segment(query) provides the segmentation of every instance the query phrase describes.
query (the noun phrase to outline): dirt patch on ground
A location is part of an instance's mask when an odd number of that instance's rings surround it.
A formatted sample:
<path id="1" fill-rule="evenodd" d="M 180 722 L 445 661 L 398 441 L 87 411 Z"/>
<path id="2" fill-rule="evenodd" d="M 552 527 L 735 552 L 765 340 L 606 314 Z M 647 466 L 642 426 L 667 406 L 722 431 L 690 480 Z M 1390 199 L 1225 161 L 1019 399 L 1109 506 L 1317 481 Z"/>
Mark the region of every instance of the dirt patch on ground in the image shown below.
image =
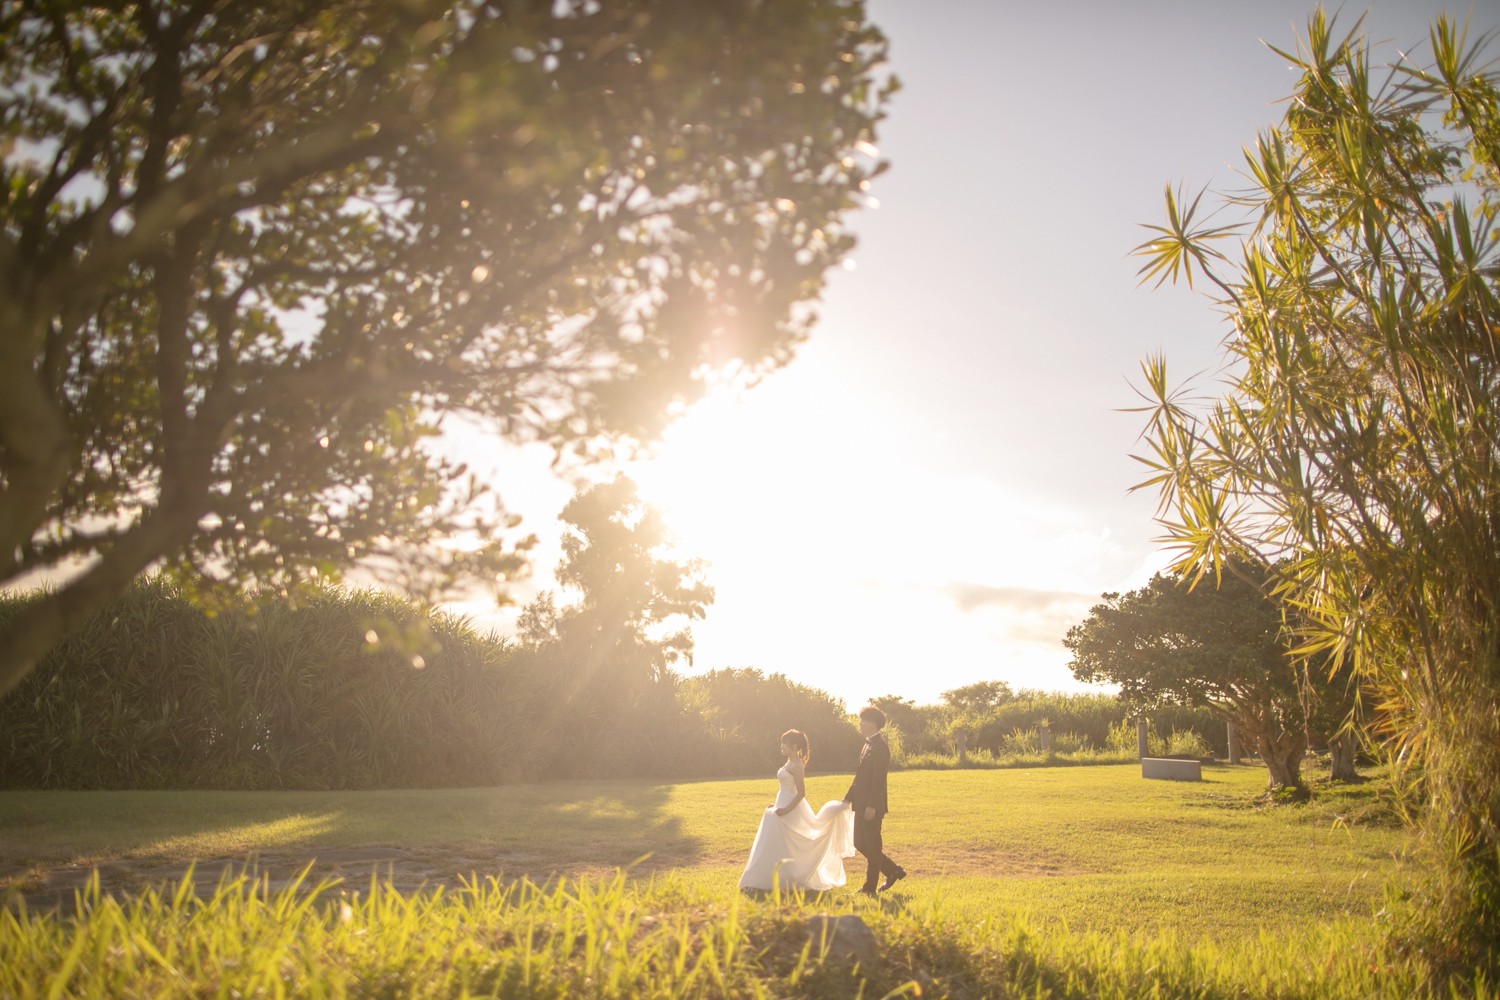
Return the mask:
<path id="1" fill-rule="evenodd" d="M 1000 850 L 984 846 L 956 844 L 945 844 L 923 848 L 920 857 L 911 858 L 917 864 L 908 863 L 895 844 L 888 844 L 888 848 L 909 871 L 920 870 L 923 874 L 957 876 L 982 876 L 998 878 L 1046 878 L 1090 874 L 1087 870 L 1072 862 L 1043 853 Z M 862 860 L 853 863 L 862 867 Z"/>

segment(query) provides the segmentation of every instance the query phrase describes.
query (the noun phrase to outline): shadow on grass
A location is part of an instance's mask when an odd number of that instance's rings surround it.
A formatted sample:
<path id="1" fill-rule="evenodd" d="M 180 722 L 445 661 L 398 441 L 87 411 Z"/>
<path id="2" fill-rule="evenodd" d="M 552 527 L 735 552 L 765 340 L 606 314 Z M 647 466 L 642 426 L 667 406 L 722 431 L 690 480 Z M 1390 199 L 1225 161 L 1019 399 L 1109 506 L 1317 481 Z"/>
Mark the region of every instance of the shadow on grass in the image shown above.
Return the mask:
<path id="1" fill-rule="evenodd" d="M 313 878 L 329 876 L 367 882 L 373 874 L 401 886 L 454 885 L 469 875 L 545 881 L 557 876 L 604 874 L 621 868 L 638 875 L 697 862 L 703 846 L 667 808 L 672 785 L 658 782 L 598 781 L 462 789 L 341 792 L 0 792 L 0 891 L 20 892 L 35 901 L 71 896 L 96 868 L 107 890 L 131 890 L 172 880 L 196 862 L 205 881 L 216 881 L 226 868 L 252 866 L 280 881 L 311 864 Z"/>
<path id="2" fill-rule="evenodd" d="M 538 803 L 515 835 L 536 856 L 583 868 L 626 868 L 645 872 L 694 864 L 702 854 L 702 842 L 685 831 L 682 818 L 666 809 L 673 787 L 671 783 L 593 782 L 578 784 L 566 800 L 553 799 Z M 569 792 L 569 784 L 543 786 L 550 795 Z"/>

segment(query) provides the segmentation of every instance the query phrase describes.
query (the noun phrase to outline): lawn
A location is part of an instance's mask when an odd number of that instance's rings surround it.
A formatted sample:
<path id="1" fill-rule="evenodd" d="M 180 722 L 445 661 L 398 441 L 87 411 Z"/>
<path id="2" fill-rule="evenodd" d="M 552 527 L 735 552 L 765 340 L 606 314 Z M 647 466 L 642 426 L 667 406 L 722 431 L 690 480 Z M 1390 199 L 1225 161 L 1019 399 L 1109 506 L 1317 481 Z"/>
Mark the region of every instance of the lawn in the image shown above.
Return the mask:
<path id="1" fill-rule="evenodd" d="M 1371 913 L 1399 866 L 1406 835 L 1380 807 L 1374 786 L 1325 785 L 1311 806 L 1258 806 L 1263 769 L 1210 765 L 1201 784 L 1142 780 L 1135 764 L 1092 767 L 898 772 L 889 777 L 893 813 L 886 821 L 887 850 L 913 873 L 898 893 L 907 906 L 940 903 L 957 920 L 975 920 L 1007 912 L 1079 930 L 1170 932 L 1185 941 L 1255 939 L 1266 925 L 1303 924 Z M 634 882 L 667 875 L 721 903 L 730 900 L 762 808 L 775 795 L 774 779 L 690 782 L 561 782 L 476 789 L 358 792 L 0 792 L 0 876 L 13 891 L 75 885 L 93 865 L 128 889 L 167 878 L 186 863 L 254 857 L 284 878 L 320 856 L 342 863 L 314 870 L 367 879 L 370 867 L 393 866 L 415 881 L 456 885 L 460 874 L 545 880 L 626 869 Z M 811 775 L 807 792 L 814 806 L 844 793 L 847 775 Z"/>

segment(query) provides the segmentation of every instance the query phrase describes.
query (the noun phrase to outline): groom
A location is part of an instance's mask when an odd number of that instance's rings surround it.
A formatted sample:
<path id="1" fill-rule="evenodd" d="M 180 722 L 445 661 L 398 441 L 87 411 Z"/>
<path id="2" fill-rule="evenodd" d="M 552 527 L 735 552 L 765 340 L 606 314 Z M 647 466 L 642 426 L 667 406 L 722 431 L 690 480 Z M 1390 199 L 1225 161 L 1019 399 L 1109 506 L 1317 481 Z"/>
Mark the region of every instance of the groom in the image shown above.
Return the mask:
<path id="1" fill-rule="evenodd" d="M 878 707 L 868 706 L 859 711 L 860 727 L 865 739 L 853 781 L 844 798 L 854 810 L 854 847 L 866 856 L 868 864 L 867 876 L 861 892 L 870 895 L 875 895 L 878 877 L 883 873 L 886 879 L 878 888 L 885 891 L 908 873 L 883 853 L 882 824 L 884 816 L 888 811 L 887 785 L 890 751 L 882 730 L 886 723 L 886 716 Z"/>

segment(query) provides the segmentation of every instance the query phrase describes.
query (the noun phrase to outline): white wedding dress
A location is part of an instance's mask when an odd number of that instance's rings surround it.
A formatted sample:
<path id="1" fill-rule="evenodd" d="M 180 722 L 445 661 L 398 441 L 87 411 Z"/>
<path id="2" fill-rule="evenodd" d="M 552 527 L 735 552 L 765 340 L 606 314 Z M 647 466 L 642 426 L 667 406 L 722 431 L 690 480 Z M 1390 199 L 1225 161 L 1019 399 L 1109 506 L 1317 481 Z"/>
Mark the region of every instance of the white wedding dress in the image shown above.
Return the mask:
<path id="1" fill-rule="evenodd" d="M 778 816 L 775 810 L 787 806 L 796 796 L 796 779 L 784 764 L 777 774 L 779 789 L 775 805 L 764 811 L 747 863 L 739 883 L 741 889 L 769 890 L 776 886 L 819 891 L 844 885 L 846 881 L 843 860 L 856 855 L 853 843 L 853 813 L 843 800 L 831 800 L 815 813 L 805 798 L 784 815 Z"/>

